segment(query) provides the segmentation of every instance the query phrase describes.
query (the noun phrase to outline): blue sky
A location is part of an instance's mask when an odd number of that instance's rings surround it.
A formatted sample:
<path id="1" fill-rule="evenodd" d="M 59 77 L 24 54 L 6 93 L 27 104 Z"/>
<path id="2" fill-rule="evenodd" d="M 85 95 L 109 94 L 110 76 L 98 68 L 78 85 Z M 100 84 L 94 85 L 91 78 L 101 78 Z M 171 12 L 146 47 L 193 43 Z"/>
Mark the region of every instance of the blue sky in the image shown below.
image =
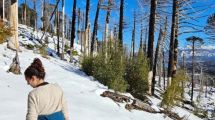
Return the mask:
<path id="1" fill-rule="evenodd" d="M 125 8 L 124 10 L 125 20 L 129 27 L 124 30 L 124 44 L 127 44 L 130 49 L 131 38 L 131 34 L 133 23 L 133 10 L 140 11 L 140 7 L 138 4 L 137 0 L 125 0 Z M 200 4 L 196 4 L 193 6 L 189 6 L 192 7 L 197 6 L 212 5 L 210 9 L 205 10 L 203 13 L 199 14 L 195 14 L 194 17 L 196 16 L 196 17 L 200 16 L 209 15 L 213 13 L 215 13 L 215 1 L 213 0 L 202 0 Z M 193 34 L 183 34 L 179 36 L 180 46 L 180 47 L 184 47 L 187 43 L 185 39 L 188 37 L 194 35 L 204 38 L 208 37 L 203 33 L 195 33 Z M 104 10 L 102 10 L 100 11 L 99 22 L 102 29 L 99 29 L 98 34 L 99 39 L 103 38 L 102 37 L 102 34 L 104 30 L 105 18 L 106 11 Z M 98 0 L 91 0 L 90 9 L 90 20 L 91 26 L 93 26 L 95 14 L 96 9 Z M 65 0 L 65 7 L 66 15 L 70 18 L 71 18 L 73 2 L 73 0 Z M 111 13 L 111 17 L 110 22 L 111 24 L 118 23 L 119 19 L 119 11 L 115 10 L 114 9 Z M 79 8 L 84 12 L 85 10 L 86 0 L 77 0 L 77 8 Z M 200 22 L 191 21 L 191 22 L 201 26 L 205 26 L 207 17 L 205 17 L 203 18 L 195 19 L 199 21 Z M 140 35 L 139 30 L 140 32 L 140 27 L 137 27 L 136 36 L 136 45 L 135 43 L 136 48 L 139 47 L 139 43 Z M 158 33 L 155 33 L 155 45 L 157 39 Z M 55 0 L 47 0 L 45 1 L 49 1 L 54 4 L 55 2 Z M 27 0 L 30 5 L 32 5 L 32 4 L 31 0 Z M 19 0 L 19 4 L 23 2 L 25 0 Z M 40 4 L 37 4 L 37 8 L 39 9 L 40 8 Z M 184 31 L 187 30 L 183 28 L 179 30 L 182 31 Z M 119 4 L 119 0 L 116 0 L 118 4 Z M 206 44 L 211 44 L 211 42 L 209 43 L 206 42 Z M 169 10 L 171 12 L 171 8 L 168 8 Z M 140 24 L 138 21 L 138 26 L 140 26 Z M 193 8 L 192 11 L 195 11 Z M 137 16 L 140 17 L 140 15 Z M 171 19 L 172 18 L 168 19 L 171 20 Z M 144 23 L 147 24 L 149 23 Z"/>

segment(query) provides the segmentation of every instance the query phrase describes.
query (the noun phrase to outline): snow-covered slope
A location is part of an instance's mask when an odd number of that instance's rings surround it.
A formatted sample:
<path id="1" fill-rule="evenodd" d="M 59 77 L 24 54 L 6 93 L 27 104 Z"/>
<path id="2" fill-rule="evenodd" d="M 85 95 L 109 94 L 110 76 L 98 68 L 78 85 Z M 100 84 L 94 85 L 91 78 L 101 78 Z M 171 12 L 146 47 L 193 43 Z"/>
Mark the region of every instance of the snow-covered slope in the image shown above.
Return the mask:
<path id="1" fill-rule="evenodd" d="M 70 120 L 171 120 L 163 114 L 154 114 L 142 111 L 133 110 L 129 111 L 125 109 L 125 104 L 116 104 L 115 102 L 108 98 L 101 97 L 100 95 L 103 91 L 108 90 L 108 88 L 99 83 L 92 78 L 88 76 L 80 70 L 81 69 L 66 61 L 62 61 L 58 58 L 50 57 L 50 59 L 46 59 L 42 57 L 38 54 L 34 54 L 32 50 L 28 50 L 23 47 L 21 47 L 22 52 L 19 53 L 20 64 L 22 73 L 28 67 L 35 57 L 37 57 L 41 59 L 44 65 L 47 74 L 45 80 L 51 83 L 58 83 L 63 89 L 65 93 L 69 108 Z M 26 115 L 27 107 L 27 98 L 28 92 L 33 89 L 29 86 L 28 86 L 23 75 L 15 75 L 11 73 L 6 72 L 8 69 L 15 54 L 14 52 L 6 48 L 6 43 L 0 45 L 0 102 L 0 120 L 24 120 Z M 182 116 L 186 115 L 191 120 L 201 120 L 192 114 L 188 111 L 181 109 L 174 109 Z M 150 97 L 152 101 L 155 108 L 159 105 L 160 101 L 156 98 Z M 20 40 L 24 41 L 21 37 Z M 27 28 L 25 31 L 29 31 Z M 26 42 L 30 42 L 27 39 Z"/>
<path id="2" fill-rule="evenodd" d="M 45 80 L 51 83 L 58 83 L 62 87 L 65 92 L 68 103 L 70 115 L 71 120 L 125 120 L 140 120 L 144 119 L 149 120 L 165 119 L 162 114 L 151 114 L 146 112 L 134 111 L 130 112 L 125 109 L 123 105 L 119 106 L 114 102 L 110 99 L 101 97 L 100 94 L 108 88 L 93 80 L 92 77 L 87 76 L 76 67 L 71 64 L 67 62 L 64 62 L 55 58 L 46 59 L 41 57 L 37 54 L 33 54 L 31 50 L 22 49 L 22 53 L 19 53 L 20 62 L 22 70 L 22 74 L 25 69 L 32 61 L 36 57 L 40 58 L 42 61 L 46 70 L 47 75 Z M 5 44 L 0 46 L 0 96 L 0 120 L 21 120 L 25 119 L 26 110 L 27 104 L 27 94 L 32 88 L 28 87 L 23 75 L 15 75 L 11 73 L 6 72 L 10 64 L 15 53 L 12 51 L 7 49 Z"/>

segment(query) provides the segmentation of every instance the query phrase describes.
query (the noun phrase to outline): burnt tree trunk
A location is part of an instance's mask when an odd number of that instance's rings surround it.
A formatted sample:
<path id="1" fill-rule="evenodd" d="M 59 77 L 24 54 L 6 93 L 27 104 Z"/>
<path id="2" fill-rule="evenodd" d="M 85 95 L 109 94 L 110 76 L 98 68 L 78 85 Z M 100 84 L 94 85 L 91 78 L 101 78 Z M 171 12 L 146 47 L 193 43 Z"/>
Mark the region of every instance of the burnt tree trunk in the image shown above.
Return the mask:
<path id="1" fill-rule="evenodd" d="M 143 25 L 141 21 L 141 25 L 140 36 L 140 41 L 139 52 L 143 52 L 141 53 L 145 52 L 143 50 Z"/>
<path id="2" fill-rule="evenodd" d="M 120 51 L 123 51 L 123 27 L 124 19 L 123 21 L 124 13 L 124 0 L 120 0 L 120 13 L 119 26 L 118 38 L 119 42 L 119 47 Z"/>
<path id="3" fill-rule="evenodd" d="M 34 7 L 34 12 L 35 18 L 34 23 L 35 21 L 34 26 L 34 30 L 37 30 L 37 15 L 36 4 L 36 0 L 33 1 Z"/>
<path id="4" fill-rule="evenodd" d="M 59 11 L 57 11 L 57 55 L 60 56 L 60 41 L 59 37 L 60 33 L 59 28 Z"/>
<path id="5" fill-rule="evenodd" d="M 98 20 L 100 8 L 99 9 L 100 4 L 100 0 L 99 0 L 97 6 L 97 8 L 94 22 L 94 26 L 92 35 L 91 44 L 90 54 L 93 55 L 95 41 L 97 33 L 98 25 Z"/>
<path id="6" fill-rule="evenodd" d="M 195 73 L 194 68 L 194 60 L 195 62 L 194 57 L 195 46 L 195 42 L 193 39 L 192 44 L 192 81 L 191 94 L 191 103 L 193 103 L 193 98 L 194 84 L 194 71 Z"/>
<path id="7" fill-rule="evenodd" d="M 149 25 L 149 31 L 148 35 L 149 33 L 148 40 L 148 46 L 147 57 L 149 60 L 149 73 L 148 77 L 149 89 L 149 94 L 151 94 L 152 88 L 151 90 L 152 85 L 153 69 L 153 54 L 154 54 L 153 50 L 154 46 L 154 38 L 155 26 L 156 12 L 157 0 L 151 0 L 150 16 Z"/>
<path id="8" fill-rule="evenodd" d="M 134 57 L 135 53 L 135 38 L 136 24 L 136 14 L 134 10 L 134 18 L 133 25 L 132 38 L 132 57 Z"/>
<path id="9" fill-rule="evenodd" d="M 172 19 L 171 33 L 170 42 L 169 56 L 168 69 L 168 86 L 172 84 L 171 83 L 173 73 L 174 57 L 174 51 L 175 41 L 176 23 L 177 21 L 176 20 L 177 14 L 176 16 L 177 12 L 178 0 L 174 0 L 173 2 L 173 6 Z"/>
<path id="10" fill-rule="evenodd" d="M 160 50 L 161 42 L 163 42 L 163 32 L 161 28 L 160 27 L 160 31 L 158 40 L 156 49 L 155 54 L 154 64 L 153 68 L 153 72 L 152 85 L 151 91 L 152 95 L 154 95 L 155 87 L 155 83 L 156 83 L 155 79 L 157 70 L 157 64 Z"/>
<path id="11" fill-rule="evenodd" d="M 167 35 L 167 23 L 168 25 L 167 21 L 168 23 L 168 19 L 166 16 L 165 25 L 163 36 L 163 40 L 161 50 L 162 48 L 161 52 L 162 56 L 161 54 L 162 58 L 162 60 L 163 64 L 162 62 L 163 70 L 163 85 L 165 91 L 165 86 L 166 84 L 165 79 L 166 75 L 165 72 L 166 74 L 165 65 L 165 56 L 164 45 Z"/>
<path id="12" fill-rule="evenodd" d="M 27 21 L 26 23 L 27 19 L 27 5 L 26 0 L 25 0 L 24 5 L 24 23 L 26 26 Z"/>
<path id="13" fill-rule="evenodd" d="M 73 9 L 72 18 L 72 22 L 71 35 L 70 49 L 70 62 L 72 62 L 72 53 L 74 45 L 75 33 L 75 28 L 76 14 L 76 2 L 78 1 L 74 0 L 73 1 Z"/>
<path id="14" fill-rule="evenodd" d="M 108 38 L 109 36 L 109 29 L 110 15 L 110 10 L 109 6 L 111 5 L 111 1 L 109 0 L 108 1 L 108 5 L 106 17 L 105 31 L 104 35 L 105 47 L 105 59 L 107 59 L 108 55 L 108 47 L 109 49 L 108 43 L 110 42 Z"/>
<path id="15" fill-rule="evenodd" d="M 90 5 L 90 0 L 86 0 L 86 10 L 85 23 L 85 31 L 87 28 L 89 15 Z"/>
<path id="16" fill-rule="evenodd" d="M 61 55 L 61 59 L 64 59 L 64 45 L 65 31 L 65 4 L 64 6 L 65 2 L 66 1 L 62 0 L 62 44 L 61 53 L 62 51 Z"/>
<path id="17" fill-rule="evenodd" d="M 175 35 L 174 50 L 174 55 L 173 70 L 172 75 L 173 77 L 176 75 L 177 65 L 178 60 L 177 62 L 178 54 L 178 38 L 179 24 L 179 10 L 178 6 L 175 7 L 177 7 L 176 11 L 177 9 L 176 13 L 177 11 L 176 16 L 177 14 L 176 19 L 176 24 Z"/>

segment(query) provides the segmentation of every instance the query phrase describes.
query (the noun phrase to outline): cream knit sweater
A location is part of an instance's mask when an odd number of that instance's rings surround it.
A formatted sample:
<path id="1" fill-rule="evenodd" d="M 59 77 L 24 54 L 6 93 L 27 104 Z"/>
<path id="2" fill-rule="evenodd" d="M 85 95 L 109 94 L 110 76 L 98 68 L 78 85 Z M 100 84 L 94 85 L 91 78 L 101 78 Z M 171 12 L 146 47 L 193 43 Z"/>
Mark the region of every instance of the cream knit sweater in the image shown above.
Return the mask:
<path id="1" fill-rule="evenodd" d="M 35 88 L 29 93 L 28 98 L 28 106 L 27 111 L 26 120 L 37 120 L 39 114 L 40 115 L 47 115 L 51 114 L 55 112 L 62 111 L 64 115 L 66 120 L 68 120 L 68 110 L 66 102 L 63 91 L 62 90 L 58 84 L 47 84 L 47 85 L 36 87 L 38 88 Z"/>

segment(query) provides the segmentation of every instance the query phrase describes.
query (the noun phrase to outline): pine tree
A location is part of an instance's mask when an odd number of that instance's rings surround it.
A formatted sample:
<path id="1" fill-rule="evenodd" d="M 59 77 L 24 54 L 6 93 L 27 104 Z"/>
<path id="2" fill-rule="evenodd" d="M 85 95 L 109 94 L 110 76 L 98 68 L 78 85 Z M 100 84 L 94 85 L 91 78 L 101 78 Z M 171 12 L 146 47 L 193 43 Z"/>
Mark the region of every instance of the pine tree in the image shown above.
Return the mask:
<path id="1" fill-rule="evenodd" d="M 148 79 L 147 81 L 149 69 L 147 58 L 144 56 L 143 52 L 144 51 L 140 48 L 137 56 L 133 57 L 130 61 L 127 61 L 125 76 L 126 81 L 127 81 L 129 86 L 128 91 L 135 97 L 139 99 L 144 100 L 144 96 L 147 92 L 148 88 Z"/>
<path id="2" fill-rule="evenodd" d="M 181 82 L 183 82 L 188 80 L 188 78 L 185 73 L 184 70 L 178 70 L 178 71 L 175 77 L 173 78 L 172 83 L 172 84 L 168 86 L 166 91 L 165 91 L 163 95 L 163 99 L 161 103 L 161 106 L 165 108 L 170 109 L 177 104 L 183 99 L 183 96 L 180 95 L 184 92 L 184 88 L 181 86 Z"/>

